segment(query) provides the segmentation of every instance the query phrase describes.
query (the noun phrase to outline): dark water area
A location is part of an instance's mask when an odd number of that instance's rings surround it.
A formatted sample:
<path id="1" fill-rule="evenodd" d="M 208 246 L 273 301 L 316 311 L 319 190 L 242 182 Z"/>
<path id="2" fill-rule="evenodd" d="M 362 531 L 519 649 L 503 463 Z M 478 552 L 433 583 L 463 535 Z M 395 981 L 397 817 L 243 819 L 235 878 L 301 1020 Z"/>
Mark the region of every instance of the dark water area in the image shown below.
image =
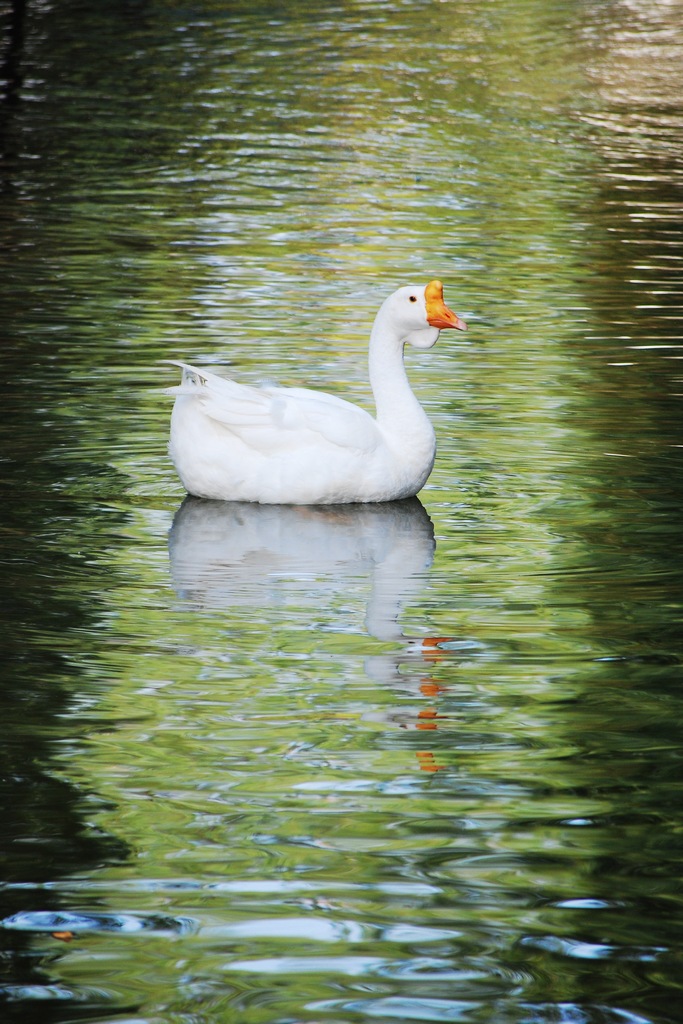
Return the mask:
<path id="1" fill-rule="evenodd" d="M 0 356 L 2 370 L 0 559 L 3 567 L 0 937 L 0 1021 L 300 1024 L 417 1021 L 529 1024 L 672 1024 L 681 1020 L 683 913 L 682 637 L 683 9 L 677 0 L 324 3 L 26 1 L 0 4 Z M 187 499 L 165 452 L 177 358 L 252 382 L 307 384 L 369 406 L 366 361 L 368 331 L 381 301 L 399 285 L 437 278 L 470 331 L 408 356 L 410 378 L 438 433 L 437 466 L 417 500 L 373 506 L 275 507 Z"/>

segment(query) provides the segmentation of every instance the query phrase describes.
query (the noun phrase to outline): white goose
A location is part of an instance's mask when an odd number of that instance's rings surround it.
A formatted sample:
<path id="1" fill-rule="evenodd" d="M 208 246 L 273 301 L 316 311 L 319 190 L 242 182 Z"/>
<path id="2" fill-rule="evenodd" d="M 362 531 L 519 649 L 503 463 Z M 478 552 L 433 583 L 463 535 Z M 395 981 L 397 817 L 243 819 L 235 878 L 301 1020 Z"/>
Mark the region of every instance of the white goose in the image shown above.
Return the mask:
<path id="1" fill-rule="evenodd" d="M 171 420 L 170 454 L 182 482 L 191 495 L 222 500 L 286 504 L 321 504 L 390 501 L 414 496 L 424 485 L 434 465 L 436 442 L 432 425 L 410 388 L 402 358 L 405 342 L 423 350 L 433 347 L 442 328 L 466 329 L 465 323 L 444 304 L 442 283 L 436 280 L 423 287 L 402 287 L 385 300 L 376 317 L 369 342 L 369 375 L 376 406 L 376 419 L 360 408 L 330 394 L 299 388 L 249 387 L 183 363 L 174 363 L 183 369 L 182 384 L 166 390 L 176 398 Z"/>

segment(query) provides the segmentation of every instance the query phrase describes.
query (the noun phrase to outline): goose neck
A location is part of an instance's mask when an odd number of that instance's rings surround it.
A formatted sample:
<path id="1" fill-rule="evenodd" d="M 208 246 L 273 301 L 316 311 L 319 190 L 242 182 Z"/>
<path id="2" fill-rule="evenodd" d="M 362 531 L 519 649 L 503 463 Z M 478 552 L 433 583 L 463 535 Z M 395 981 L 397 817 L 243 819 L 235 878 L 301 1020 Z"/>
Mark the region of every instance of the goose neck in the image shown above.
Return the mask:
<path id="1" fill-rule="evenodd" d="M 376 321 L 371 333 L 369 351 L 369 378 L 375 400 L 378 419 L 388 412 L 397 404 L 412 396 L 404 364 L 404 344 L 397 331 L 385 323 Z"/>

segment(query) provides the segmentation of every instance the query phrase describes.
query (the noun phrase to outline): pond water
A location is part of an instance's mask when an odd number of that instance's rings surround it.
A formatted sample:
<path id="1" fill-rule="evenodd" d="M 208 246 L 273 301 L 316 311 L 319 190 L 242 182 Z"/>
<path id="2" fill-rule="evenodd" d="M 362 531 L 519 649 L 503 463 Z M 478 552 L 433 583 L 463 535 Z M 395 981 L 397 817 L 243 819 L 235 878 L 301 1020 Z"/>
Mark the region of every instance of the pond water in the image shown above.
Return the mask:
<path id="1" fill-rule="evenodd" d="M 521 1024 L 664 1024 L 681 1020 L 683 923 L 682 618 L 683 13 L 677 0 L 447 0 L 299 2 L 20 0 L 3 4 L 0 321 L 3 374 L 1 551 L 5 577 L 0 942 L 2 1020 L 292 1024 L 422 1021 Z M 308 384 L 369 405 L 365 360 L 368 331 L 379 304 L 396 286 L 438 278 L 470 331 L 408 356 L 410 378 L 439 436 L 436 469 L 417 500 L 381 506 L 316 508 L 263 507 L 186 499 L 166 453 L 175 357 L 249 380 Z"/>

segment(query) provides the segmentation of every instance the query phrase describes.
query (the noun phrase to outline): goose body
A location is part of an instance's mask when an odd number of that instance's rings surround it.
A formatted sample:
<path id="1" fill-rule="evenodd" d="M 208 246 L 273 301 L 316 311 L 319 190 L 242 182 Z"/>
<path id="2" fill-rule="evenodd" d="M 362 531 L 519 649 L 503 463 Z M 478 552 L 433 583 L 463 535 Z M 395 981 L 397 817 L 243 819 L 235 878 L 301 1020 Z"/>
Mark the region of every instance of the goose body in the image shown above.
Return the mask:
<path id="1" fill-rule="evenodd" d="M 433 427 L 409 386 L 402 357 L 405 343 L 424 349 L 433 347 L 442 328 L 465 329 L 465 324 L 444 304 L 442 283 L 436 280 L 423 287 L 402 287 L 383 302 L 373 325 L 369 347 L 369 375 L 376 407 L 376 417 L 347 401 L 326 393 L 301 388 L 249 387 L 181 362 L 182 383 L 167 390 L 176 397 L 171 419 L 170 456 L 187 491 L 196 497 L 275 504 L 320 504 L 388 501 L 414 496 L 424 485 L 433 467 L 436 445 Z"/>

